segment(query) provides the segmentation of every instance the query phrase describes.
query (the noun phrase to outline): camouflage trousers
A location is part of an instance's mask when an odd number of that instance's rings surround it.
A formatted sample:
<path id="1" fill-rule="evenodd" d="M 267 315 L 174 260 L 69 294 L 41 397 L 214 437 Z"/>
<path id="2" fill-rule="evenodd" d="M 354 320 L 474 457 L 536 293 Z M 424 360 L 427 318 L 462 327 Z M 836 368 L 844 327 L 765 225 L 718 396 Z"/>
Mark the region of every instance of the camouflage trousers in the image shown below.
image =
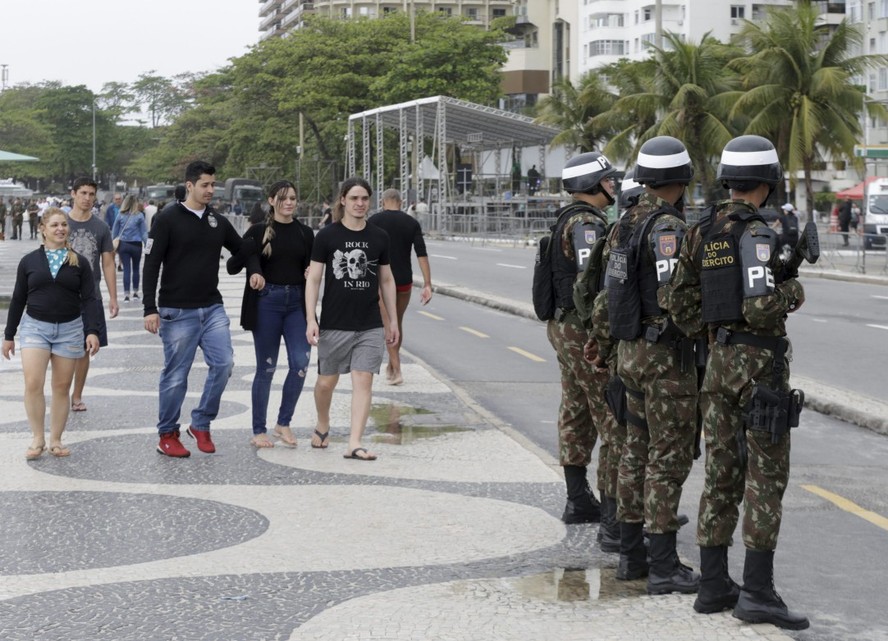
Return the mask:
<path id="1" fill-rule="evenodd" d="M 556 353 L 561 375 L 561 397 L 557 425 L 558 429 L 560 461 L 561 465 L 580 466 L 587 467 L 591 462 L 592 453 L 598 436 L 598 427 L 609 412 L 604 400 L 604 390 L 607 380 L 607 372 L 598 374 L 583 357 L 583 348 L 588 338 L 588 333 L 574 311 L 568 313 L 563 322 L 547 321 L 547 336 Z"/>
<path id="2" fill-rule="evenodd" d="M 618 493 L 618 485 L 619 465 L 626 439 L 626 426 L 620 426 L 607 407 L 606 409 L 607 415 L 599 425 L 599 447 L 598 488 L 608 496 L 616 498 Z"/>
<path id="3" fill-rule="evenodd" d="M 692 363 L 682 373 L 679 352 L 667 345 L 637 339 L 633 341 L 621 341 L 618 347 L 617 370 L 628 389 L 643 393 L 644 398 L 627 393 L 627 411 L 645 421 L 647 430 L 627 421 L 627 436 L 620 461 L 617 499 L 619 521 L 631 523 L 646 522 L 651 533 L 667 533 L 679 530 L 677 517 L 682 487 L 692 467 L 697 407 L 697 373 Z"/>
<path id="4" fill-rule="evenodd" d="M 775 550 L 782 517 L 782 500 L 789 478 L 790 433 L 784 434 L 776 444 L 772 444 L 770 433 L 746 429 L 748 459 L 745 468 L 741 465 L 737 436 L 743 425 L 743 412 L 751 396 L 754 381 L 770 385 L 772 377 L 772 356 L 770 351 L 744 345 L 712 344 L 701 394 L 705 436 L 705 468 L 704 487 L 700 502 L 697 541 L 701 547 L 730 545 L 739 517 L 739 504 L 743 502 L 742 538 L 746 548 L 761 551 Z M 788 377 L 787 367 L 782 385 L 786 388 Z"/>

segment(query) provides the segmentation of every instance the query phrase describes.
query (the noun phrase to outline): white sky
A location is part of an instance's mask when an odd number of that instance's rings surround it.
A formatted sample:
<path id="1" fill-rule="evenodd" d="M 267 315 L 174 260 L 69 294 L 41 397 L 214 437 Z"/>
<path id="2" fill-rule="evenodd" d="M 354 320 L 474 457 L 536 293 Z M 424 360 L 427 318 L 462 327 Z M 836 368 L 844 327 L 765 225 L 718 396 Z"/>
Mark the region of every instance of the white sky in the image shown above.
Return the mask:
<path id="1" fill-rule="evenodd" d="M 155 70 L 159 75 L 170 77 L 179 73 L 213 71 L 225 65 L 229 58 L 241 55 L 258 42 L 259 0 L 0 0 L 0 64 L 8 64 L 8 86 L 57 80 L 67 85 L 85 85 L 97 93 L 105 82 L 132 82 L 141 74 Z"/>

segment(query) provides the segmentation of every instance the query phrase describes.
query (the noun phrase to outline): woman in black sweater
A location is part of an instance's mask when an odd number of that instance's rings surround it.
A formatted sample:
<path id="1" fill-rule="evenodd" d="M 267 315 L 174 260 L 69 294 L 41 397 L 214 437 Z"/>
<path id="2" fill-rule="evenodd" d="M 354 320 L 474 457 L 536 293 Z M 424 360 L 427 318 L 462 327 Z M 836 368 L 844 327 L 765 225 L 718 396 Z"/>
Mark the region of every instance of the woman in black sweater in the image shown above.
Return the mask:
<path id="1" fill-rule="evenodd" d="M 314 236 L 312 230 L 294 217 L 297 203 L 297 192 L 294 184 L 285 180 L 274 183 L 268 191 L 269 212 L 264 222 L 252 225 L 244 234 L 244 249 L 230 258 L 227 264 L 228 272 L 236 275 L 244 266 L 244 255 L 258 247 L 262 275 L 265 279 L 265 287 L 258 292 L 246 285 L 241 314 L 241 326 L 253 333 L 257 367 L 252 386 L 252 444 L 258 448 L 274 447 L 267 433 L 266 418 L 272 380 L 276 367 L 282 338 L 286 346 L 289 369 L 284 382 L 274 435 L 285 447 L 296 447 L 296 441 L 290 426 L 295 407 L 303 388 L 311 351 L 305 335 L 306 328 L 304 302 L 305 273 L 309 263 Z M 313 441 L 313 445 L 326 447 L 326 443 L 318 438 Z"/>
<path id="2" fill-rule="evenodd" d="M 95 298 L 95 287 L 89 261 L 72 250 L 68 242 L 69 231 L 67 216 L 61 209 L 51 208 L 46 211 L 38 228 L 43 240 L 42 247 L 24 256 L 19 264 L 2 345 L 2 356 L 8 360 L 15 352 L 14 336 L 20 329 L 19 342 L 25 385 L 25 407 L 33 438 L 25 456 L 29 460 L 37 459 L 46 451 L 45 428 L 46 401 L 44 387 L 48 365 L 52 363 L 52 390 L 49 451 L 55 457 L 69 456 L 70 452 L 61 442 L 70 407 L 69 395 L 76 361 L 84 355 L 84 343 L 88 354 L 95 355 L 99 350 L 98 319 L 92 317 L 93 306 L 83 304 Z"/>

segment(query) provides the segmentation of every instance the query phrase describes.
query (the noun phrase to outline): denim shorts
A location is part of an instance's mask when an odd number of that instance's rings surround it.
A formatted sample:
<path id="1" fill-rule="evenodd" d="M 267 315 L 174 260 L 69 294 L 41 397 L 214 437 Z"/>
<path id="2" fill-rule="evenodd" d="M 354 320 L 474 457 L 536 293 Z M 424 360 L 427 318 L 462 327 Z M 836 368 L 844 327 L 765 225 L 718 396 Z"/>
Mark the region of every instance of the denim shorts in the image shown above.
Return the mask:
<path id="1" fill-rule="evenodd" d="M 46 322 L 34 319 L 25 313 L 19 326 L 19 349 L 33 348 L 47 350 L 52 354 L 73 359 L 78 359 L 84 356 L 85 352 L 84 346 L 85 340 L 82 319 L 78 318 L 71 321 L 60 323 Z"/>
<path id="2" fill-rule="evenodd" d="M 323 375 L 332 375 L 348 373 L 352 371 L 379 373 L 385 350 L 385 338 L 384 329 L 380 327 L 363 331 L 352 331 L 325 329 L 320 332 L 318 347 L 318 374 Z"/>

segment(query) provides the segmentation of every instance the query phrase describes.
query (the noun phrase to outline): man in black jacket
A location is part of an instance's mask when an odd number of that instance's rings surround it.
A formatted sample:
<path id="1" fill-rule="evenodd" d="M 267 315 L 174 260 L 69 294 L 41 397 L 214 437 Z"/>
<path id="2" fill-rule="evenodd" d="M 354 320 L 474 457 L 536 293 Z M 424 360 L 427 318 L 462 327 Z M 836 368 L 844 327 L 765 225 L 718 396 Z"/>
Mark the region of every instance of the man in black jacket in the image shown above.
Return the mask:
<path id="1" fill-rule="evenodd" d="M 215 168 L 204 161 L 194 161 L 186 167 L 185 184 L 188 197 L 156 216 L 147 244 L 143 281 L 144 325 L 147 331 L 160 334 L 164 348 L 164 366 L 160 376 L 159 393 L 158 452 L 167 456 L 182 458 L 191 455 L 179 440 L 179 418 L 187 387 L 187 380 L 196 351 L 200 347 L 209 370 L 199 404 L 193 411 L 187 433 L 196 440 L 198 448 L 205 453 L 216 452 L 210 434 L 210 423 L 218 413 L 220 401 L 233 367 L 233 352 L 227 316 L 218 287 L 219 260 L 223 246 L 233 254 L 242 250 L 243 241 L 228 220 L 216 214 L 209 205 L 213 197 Z M 253 247 L 253 255 L 246 259 L 251 288 L 260 289 L 265 285 Z M 158 276 L 161 272 L 160 293 L 156 300 Z"/>

